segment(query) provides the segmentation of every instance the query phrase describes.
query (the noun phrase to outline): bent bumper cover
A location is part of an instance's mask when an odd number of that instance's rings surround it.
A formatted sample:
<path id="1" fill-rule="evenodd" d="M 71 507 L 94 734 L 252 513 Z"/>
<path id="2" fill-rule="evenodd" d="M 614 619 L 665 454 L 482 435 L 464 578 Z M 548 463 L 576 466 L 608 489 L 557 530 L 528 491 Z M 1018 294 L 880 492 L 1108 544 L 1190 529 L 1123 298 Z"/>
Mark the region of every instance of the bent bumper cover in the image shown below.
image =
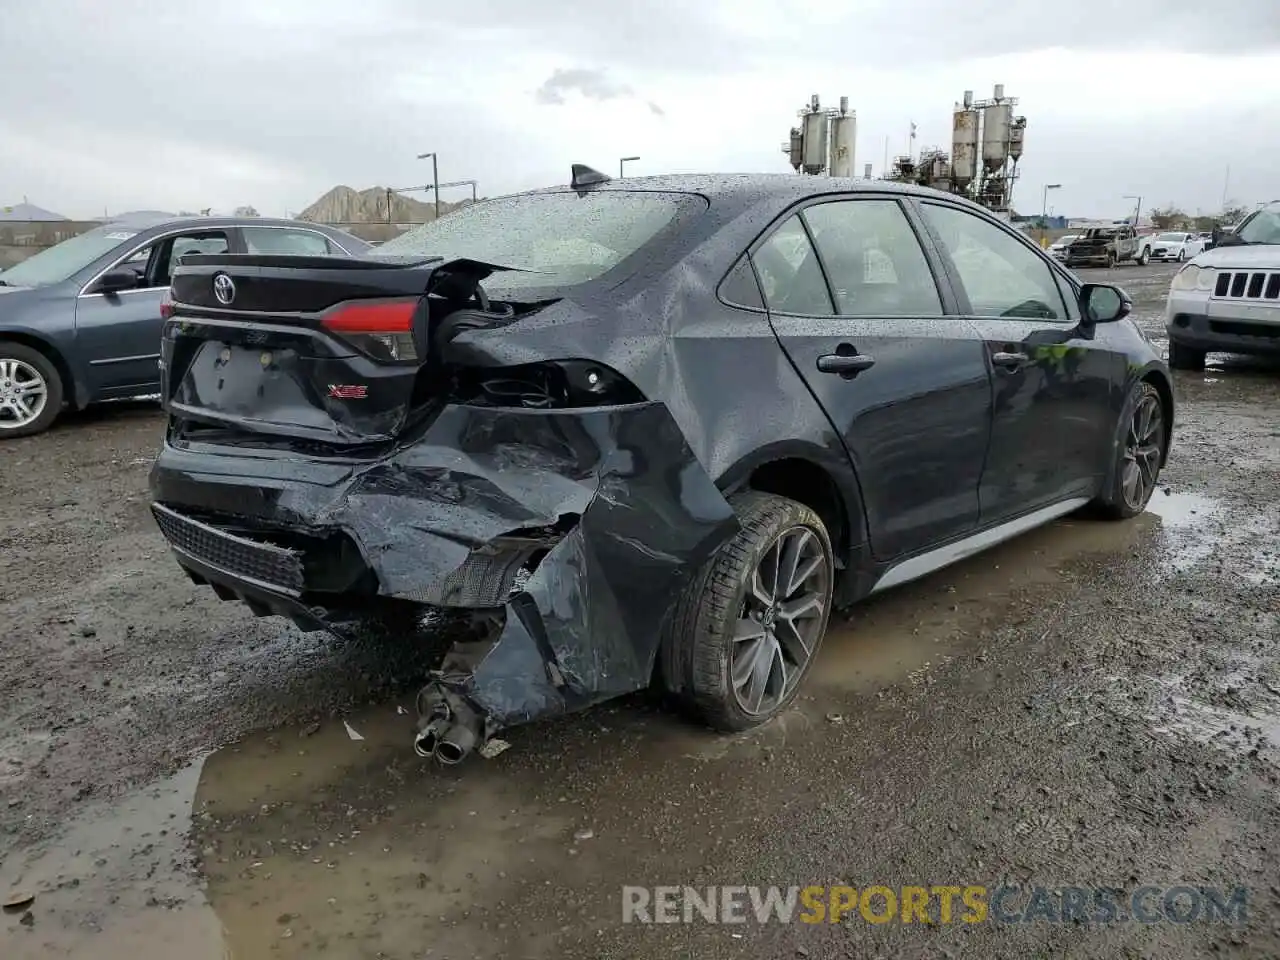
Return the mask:
<path id="1" fill-rule="evenodd" d="M 650 403 L 588 410 L 517 411 L 447 406 L 424 431 L 378 461 L 357 464 L 301 459 L 233 448 L 164 447 L 150 480 L 158 520 L 180 563 L 197 579 L 236 596 L 258 610 L 332 628 L 314 594 L 272 581 L 273 570 L 292 570 L 287 550 L 253 534 L 255 530 L 283 530 L 313 537 L 340 534 L 354 542 L 381 595 L 450 606 L 505 606 L 505 624 L 495 639 L 455 645 L 431 682 L 454 696 L 463 696 L 484 715 L 489 731 L 587 705 L 644 687 L 649 681 L 668 607 L 687 579 L 739 526 L 731 508 L 695 457 L 664 405 Z M 205 527 L 212 544 L 192 543 L 174 517 Z M 494 596 L 493 583 L 508 584 L 520 564 L 528 578 Z M 198 519 L 202 516 L 232 517 L 240 533 Z M 250 568 L 255 544 L 276 564 Z M 476 577 L 487 579 L 488 589 L 475 588 Z"/>

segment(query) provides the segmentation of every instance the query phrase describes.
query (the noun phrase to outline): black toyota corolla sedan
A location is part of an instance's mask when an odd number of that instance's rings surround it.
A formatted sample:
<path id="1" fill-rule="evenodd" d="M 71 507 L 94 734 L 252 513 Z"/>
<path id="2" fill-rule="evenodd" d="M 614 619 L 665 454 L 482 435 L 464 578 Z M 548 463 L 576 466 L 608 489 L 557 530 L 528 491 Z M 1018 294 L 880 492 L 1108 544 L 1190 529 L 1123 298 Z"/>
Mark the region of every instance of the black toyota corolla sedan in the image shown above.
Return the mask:
<path id="1" fill-rule="evenodd" d="M 899 184 L 777 175 L 668 177 L 617 182 L 578 166 L 571 185 L 482 202 L 354 258 L 195 254 L 176 269 L 163 351 L 168 434 L 151 476 L 155 517 L 188 575 L 261 614 L 286 614 L 305 628 L 343 629 L 448 611 L 486 625 L 448 649 L 419 697 L 418 752 L 455 763 L 499 729 L 659 683 L 716 728 L 741 731 L 774 716 L 793 700 L 820 646 L 832 609 L 916 578 L 1082 507 L 1118 520 L 1143 512 L 1168 453 L 1175 406 L 1167 366 L 1129 318 L 1130 300 L 1116 287 L 1081 283 L 1022 236 L 972 202 Z"/>

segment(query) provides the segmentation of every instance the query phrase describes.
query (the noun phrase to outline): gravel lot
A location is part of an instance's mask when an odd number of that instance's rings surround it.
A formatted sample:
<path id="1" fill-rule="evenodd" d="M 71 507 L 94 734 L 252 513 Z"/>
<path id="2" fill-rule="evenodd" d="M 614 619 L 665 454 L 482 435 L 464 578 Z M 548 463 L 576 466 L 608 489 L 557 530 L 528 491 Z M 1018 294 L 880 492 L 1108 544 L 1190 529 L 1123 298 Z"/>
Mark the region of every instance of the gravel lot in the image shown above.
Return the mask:
<path id="1" fill-rule="evenodd" d="M 32 905 L 0 915 L 0 957 L 346 957 L 1127 957 L 1280 956 L 1280 365 L 1214 356 L 1205 374 L 1178 374 L 1179 416 L 1172 458 L 1150 512 L 1128 525 L 1069 518 L 923 581 L 877 597 L 833 628 L 806 696 L 781 720 L 749 735 L 724 739 L 681 724 L 642 697 L 511 733 L 509 752 L 450 771 L 417 760 L 410 747 L 412 697 L 426 653 L 299 634 L 278 619 L 258 620 L 182 578 L 146 512 L 146 474 L 163 422 L 153 404 L 115 405 L 70 418 L 45 436 L 3 444 L 0 508 L 0 895 L 34 893 Z M 1242 886 L 1249 889 L 1248 923 L 869 924 L 856 914 L 838 925 L 621 924 L 621 885 L 769 884 L 931 885 Z M 1153 340 L 1172 266 L 1086 272 L 1127 285 Z"/>

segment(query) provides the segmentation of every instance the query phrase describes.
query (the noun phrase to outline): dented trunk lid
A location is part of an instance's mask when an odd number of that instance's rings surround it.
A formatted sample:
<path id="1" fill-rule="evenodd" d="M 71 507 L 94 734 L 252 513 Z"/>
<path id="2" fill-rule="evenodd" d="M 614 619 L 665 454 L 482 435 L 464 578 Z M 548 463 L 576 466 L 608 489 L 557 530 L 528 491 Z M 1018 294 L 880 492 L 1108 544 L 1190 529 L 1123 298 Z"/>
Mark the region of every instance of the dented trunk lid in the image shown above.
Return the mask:
<path id="1" fill-rule="evenodd" d="M 483 277 L 500 268 L 468 260 L 416 259 L 402 261 L 328 256 L 275 256 L 225 254 L 186 257 L 174 274 L 162 345 L 162 400 L 170 416 L 170 439 L 269 444 L 296 440 L 343 448 L 395 439 L 419 404 L 431 396 L 428 342 L 433 301 L 467 297 Z"/>

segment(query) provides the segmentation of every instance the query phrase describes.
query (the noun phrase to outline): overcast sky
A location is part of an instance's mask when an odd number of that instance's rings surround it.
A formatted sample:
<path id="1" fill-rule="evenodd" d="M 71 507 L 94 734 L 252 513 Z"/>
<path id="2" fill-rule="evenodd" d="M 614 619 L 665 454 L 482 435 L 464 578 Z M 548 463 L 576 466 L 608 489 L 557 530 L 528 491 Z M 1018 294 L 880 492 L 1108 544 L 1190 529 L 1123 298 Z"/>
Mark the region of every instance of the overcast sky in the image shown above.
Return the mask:
<path id="1" fill-rule="evenodd" d="M 1188 209 L 1217 210 L 1224 196 L 1243 204 L 1280 197 L 1280 17 L 1276 0 L 1075 0 L 1071 2 L 899 0 L 500 0 L 212 0 L 203 4 L 147 0 L 0 0 L 0 204 L 28 200 L 73 217 L 100 216 L 105 210 L 230 208 L 248 202 L 267 215 L 298 211 L 333 185 L 402 187 L 430 181 L 430 165 L 415 155 L 438 150 L 441 181 L 475 178 L 488 195 L 565 181 L 575 160 L 615 173 L 621 155 L 639 155 L 627 173 L 791 171 L 780 145 L 811 92 L 832 107 L 845 94 L 858 115 L 856 169 L 906 150 L 910 121 L 918 123 L 916 148 L 947 144 L 953 103 L 968 89 L 985 98 L 1000 81 L 1029 123 L 1015 207 L 1038 213 L 1044 183 L 1062 183 L 1049 197 L 1055 212 L 1078 216 L 1121 216 L 1141 193 L 1144 208 L 1174 202 Z"/>

